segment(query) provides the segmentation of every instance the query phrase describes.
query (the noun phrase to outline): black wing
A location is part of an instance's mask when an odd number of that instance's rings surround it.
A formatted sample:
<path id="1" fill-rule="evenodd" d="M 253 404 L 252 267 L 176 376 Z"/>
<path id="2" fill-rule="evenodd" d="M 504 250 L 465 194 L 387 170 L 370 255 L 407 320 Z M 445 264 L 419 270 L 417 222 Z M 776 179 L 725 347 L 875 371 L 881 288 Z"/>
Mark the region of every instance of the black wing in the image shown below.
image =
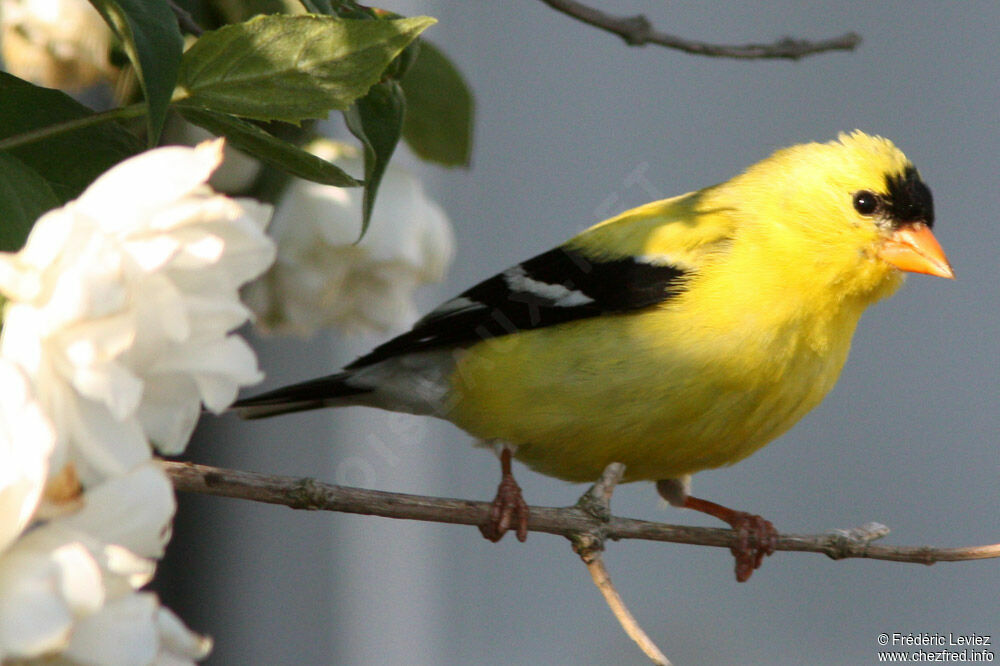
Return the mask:
<path id="1" fill-rule="evenodd" d="M 442 305 L 417 322 L 411 330 L 385 343 L 353 362 L 347 369 L 360 368 L 394 356 L 448 346 L 460 346 L 520 331 L 545 327 L 574 320 L 639 309 L 663 302 L 683 290 L 685 271 L 675 266 L 650 263 L 634 258 L 595 260 L 574 249 L 559 247 L 530 259 L 478 284 Z"/>

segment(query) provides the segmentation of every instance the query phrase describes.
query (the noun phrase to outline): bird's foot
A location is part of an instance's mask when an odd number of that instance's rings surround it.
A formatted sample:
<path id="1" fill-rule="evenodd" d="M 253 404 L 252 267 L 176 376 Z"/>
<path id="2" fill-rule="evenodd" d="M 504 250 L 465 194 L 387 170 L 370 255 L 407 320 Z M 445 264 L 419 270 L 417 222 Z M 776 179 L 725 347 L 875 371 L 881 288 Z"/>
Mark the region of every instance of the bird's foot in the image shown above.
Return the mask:
<path id="1" fill-rule="evenodd" d="M 501 454 L 502 476 L 495 498 L 492 503 L 488 522 L 480 526 L 480 530 L 484 537 L 494 542 L 498 542 L 511 527 L 515 527 L 517 539 L 523 543 L 527 538 L 529 511 L 528 506 L 523 497 L 522 492 L 511 471 L 511 462 L 512 454 L 509 449 L 504 449 Z"/>
<path id="2" fill-rule="evenodd" d="M 742 512 L 734 512 L 734 520 L 730 524 L 737 533 L 738 537 L 738 544 L 732 547 L 731 551 L 735 558 L 735 573 L 738 582 L 744 582 L 749 579 L 755 569 L 760 567 L 764 557 L 773 554 L 776 546 L 778 533 L 771 522 L 758 515 Z"/>
<path id="3" fill-rule="evenodd" d="M 499 541 L 510 528 L 515 526 L 517 539 L 522 542 L 526 541 L 529 511 L 528 506 L 523 498 L 521 490 L 513 475 L 503 477 L 498 487 L 497 494 L 491 505 L 489 523 L 480 526 L 480 530 L 485 538 L 495 542 Z"/>
<path id="4" fill-rule="evenodd" d="M 760 567 L 764 557 L 774 553 L 777 543 L 778 533 L 771 522 L 760 516 L 741 511 L 737 511 L 706 500 L 688 496 L 684 502 L 684 506 L 712 515 L 729 524 L 737 534 L 737 544 L 730 548 L 735 558 L 735 574 L 738 582 L 746 582 L 755 570 Z"/>

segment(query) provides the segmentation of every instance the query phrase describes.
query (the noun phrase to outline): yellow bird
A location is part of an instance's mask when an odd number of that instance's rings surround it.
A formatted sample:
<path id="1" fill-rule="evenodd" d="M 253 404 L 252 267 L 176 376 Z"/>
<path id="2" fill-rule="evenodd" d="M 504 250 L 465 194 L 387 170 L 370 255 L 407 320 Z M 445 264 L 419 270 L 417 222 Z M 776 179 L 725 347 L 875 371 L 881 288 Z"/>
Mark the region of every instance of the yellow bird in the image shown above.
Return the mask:
<path id="1" fill-rule="evenodd" d="M 496 541 L 512 526 L 524 541 L 529 513 L 511 471 L 511 457 L 544 474 L 575 482 L 595 480 L 610 462 L 626 464 L 625 481 L 654 480 L 659 493 L 672 504 L 710 513 L 739 531 L 741 546 L 735 549 L 737 579 L 745 580 L 773 548 L 776 532 L 767 520 L 688 495 L 690 474 L 736 463 L 786 431 L 823 399 L 840 375 L 858 319 L 866 307 L 896 291 L 906 271 L 953 278 L 952 269 L 931 231 L 934 219 L 932 196 L 913 165 L 889 140 L 855 131 L 828 143 L 809 143 L 780 150 L 726 183 L 633 209 L 590 228 L 561 245 L 483 281 L 425 316 L 409 331 L 385 343 L 337 373 L 237 402 L 242 417 L 256 418 L 328 406 L 361 405 L 446 419 L 499 451 L 503 477 L 484 534 Z"/>

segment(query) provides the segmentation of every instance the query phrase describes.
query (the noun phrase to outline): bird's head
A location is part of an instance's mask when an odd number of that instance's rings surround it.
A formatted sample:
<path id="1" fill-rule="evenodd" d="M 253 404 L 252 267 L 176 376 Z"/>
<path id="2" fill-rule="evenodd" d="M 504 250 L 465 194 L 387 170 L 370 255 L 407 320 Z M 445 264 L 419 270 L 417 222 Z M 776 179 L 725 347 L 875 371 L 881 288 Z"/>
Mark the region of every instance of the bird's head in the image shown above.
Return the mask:
<path id="1" fill-rule="evenodd" d="M 862 291 L 881 291 L 880 286 L 899 283 L 900 271 L 954 278 L 950 264 L 932 232 L 934 216 L 932 194 L 914 166 L 891 141 L 857 131 L 827 143 L 808 143 L 781 150 L 754 166 L 737 179 L 742 196 L 755 198 L 757 209 L 766 212 L 752 224 L 785 261 L 801 262 L 803 267 Z"/>

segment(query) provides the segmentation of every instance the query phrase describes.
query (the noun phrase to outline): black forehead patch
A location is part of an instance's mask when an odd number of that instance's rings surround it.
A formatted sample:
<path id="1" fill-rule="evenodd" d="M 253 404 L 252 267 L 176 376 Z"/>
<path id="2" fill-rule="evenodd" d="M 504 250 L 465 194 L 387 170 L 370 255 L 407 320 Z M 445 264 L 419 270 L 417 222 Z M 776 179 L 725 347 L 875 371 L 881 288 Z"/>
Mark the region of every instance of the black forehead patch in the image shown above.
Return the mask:
<path id="1" fill-rule="evenodd" d="M 916 168 L 909 164 L 901 174 L 891 175 L 886 176 L 887 193 L 886 198 L 888 216 L 895 226 L 920 221 L 926 223 L 929 227 L 933 226 L 934 219 L 933 200 L 930 190 L 920 178 Z"/>

